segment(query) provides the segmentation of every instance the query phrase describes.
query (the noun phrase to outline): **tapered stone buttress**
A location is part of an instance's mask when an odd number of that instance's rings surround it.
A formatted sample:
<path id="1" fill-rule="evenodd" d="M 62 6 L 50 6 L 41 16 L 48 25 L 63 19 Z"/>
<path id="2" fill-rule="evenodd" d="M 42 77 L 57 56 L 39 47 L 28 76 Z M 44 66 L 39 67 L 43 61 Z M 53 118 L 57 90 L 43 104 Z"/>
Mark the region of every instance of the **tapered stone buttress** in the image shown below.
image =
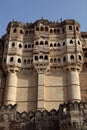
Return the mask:
<path id="1" fill-rule="evenodd" d="M 72 101 L 76 100 L 79 101 L 81 100 L 80 87 L 79 77 L 79 73 L 76 69 L 75 71 L 69 70 L 68 73 L 68 94 L 69 98 L 68 99 Z"/>
<path id="2" fill-rule="evenodd" d="M 37 109 L 38 109 L 41 110 L 39 109 L 43 110 L 44 108 L 44 73 L 38 73 L 38 88 L 37 101 Z"/>
<path id="3" fill-rule="evenodd" d="M 8 72 L 7 77 L 5 91 L 5 92 L 4 96 L 5 94 L 4 99 L 4 104 L 16 104 L 16 94 L 17 80 L 17 76 L 16 72 Z"/>

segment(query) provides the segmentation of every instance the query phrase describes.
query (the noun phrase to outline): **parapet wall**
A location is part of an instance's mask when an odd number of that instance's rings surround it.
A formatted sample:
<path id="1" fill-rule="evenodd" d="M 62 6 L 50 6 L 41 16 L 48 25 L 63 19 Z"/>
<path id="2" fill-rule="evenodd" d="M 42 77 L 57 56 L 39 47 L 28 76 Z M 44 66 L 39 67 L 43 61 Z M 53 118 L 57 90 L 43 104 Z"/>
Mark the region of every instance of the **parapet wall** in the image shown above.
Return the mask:
<path id="1" fill-rule="evenodd" d="M 67 102 L 63 104 L 60 104 L 60 106 L 58 110 L 53 109 L 49 112 L 50 111 L 44 110 L 42 111 L 38 110 L 35 112 L 32 111 L 28 112 L 24 112 L 20 113 L 16 111 L 16 105 L 12 106 L 12 105 L 5 106 L 1 106 L 0 109 L 0 130 L 3 130 L 5 127 L 5 130 L 38 130 L 68 130 L 87 130 L 87 102 Z"/>

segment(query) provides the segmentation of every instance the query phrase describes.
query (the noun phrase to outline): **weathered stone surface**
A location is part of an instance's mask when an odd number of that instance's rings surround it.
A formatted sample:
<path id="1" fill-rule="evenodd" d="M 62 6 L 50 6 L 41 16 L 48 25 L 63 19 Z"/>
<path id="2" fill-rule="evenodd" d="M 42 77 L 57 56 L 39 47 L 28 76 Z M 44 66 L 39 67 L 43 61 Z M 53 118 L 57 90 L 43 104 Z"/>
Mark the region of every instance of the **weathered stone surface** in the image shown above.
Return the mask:
<path id="1" fill-rule="evenodd" d="M 7 130 L 40 130 L 68 130 L 87 130 L 87 102 L 67 102 L 65 103 L 60 105 L 58 110 L 53 109 L 49 112 L 50 111 L 44 110 L 42 111 L 38 110 L 34 112 L 32 111 L 28 112 L 24 112 L 20 113 L 16 111 L 16 105 L 12 106 L 12 105 L 5 106 L 1 106 L 0 111 L 0 130 L 2 130 L 5 128 Z M 3 129 L 2 128 L 3 126 Z"/>

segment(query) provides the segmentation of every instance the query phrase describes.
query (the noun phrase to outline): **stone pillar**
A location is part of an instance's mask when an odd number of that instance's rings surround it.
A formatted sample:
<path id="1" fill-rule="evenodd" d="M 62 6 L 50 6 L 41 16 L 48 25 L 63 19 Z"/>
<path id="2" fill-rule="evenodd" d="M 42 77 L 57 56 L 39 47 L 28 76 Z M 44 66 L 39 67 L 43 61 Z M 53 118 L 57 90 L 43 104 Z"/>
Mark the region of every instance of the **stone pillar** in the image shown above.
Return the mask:
<path id="1" fill-rule="evenodd" d="M 75 100 L 79 101 L 80 99 L 81 101 L 80 88 L 79 75 L 79 73 L 76 69 L 75 71 L 69 70 L 68 73 L 68 99 L 72 101 Z"/>
<path id="2" fill-rule="evenodd" d="M 43 110 L 44 108 L 44 73 L 38 73 L 38 88 L 37 101 L 37 109 L 38 109 L 41 110 L 39 109 Z"/>
<path id="3" fill-rule="evenodd" d="M 16 72 L 8 72 L 6 80 L 5 92 L 4 97 L 4 102 L 6 105 L 9 104 L 15 104 L 16 102 L 16 93 L 17 81 L 17 77 Z"/>

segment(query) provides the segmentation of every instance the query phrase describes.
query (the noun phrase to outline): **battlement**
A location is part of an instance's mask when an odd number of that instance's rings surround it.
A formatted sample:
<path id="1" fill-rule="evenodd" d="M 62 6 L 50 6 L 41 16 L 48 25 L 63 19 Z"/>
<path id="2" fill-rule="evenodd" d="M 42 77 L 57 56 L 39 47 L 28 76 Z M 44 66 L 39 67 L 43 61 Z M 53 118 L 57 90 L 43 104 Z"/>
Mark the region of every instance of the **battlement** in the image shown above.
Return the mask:
<path id="1" fill-rule="evenodd" d="M 1 120 L 0 121 L 0 130 L 2 126 L 4 127 L 2 128 L 7 128 L 11 130 L 16 130 L 23 129 L 28 130 L 26 129 L 33 130 L 48 130 L 46 129 L 55 130 L 64 130 L 62 129 L 68 130 L 66 129 L 73 130 L 86 130 L 87 128 L 87 118 L 86 120 L 87 114 L 87 102 L 67 102 L 65 103 L 60 105 L 58 110 L 53 109 L 49 111 L 45 110 L 42 111 L 38 110 L 34 111 L 36 112 L 31 111 L 27 112 L 23 111 L 25 112 L 20 113 L 16 111 L 15 106 L 13 106 L 9 105 L 4 107 L 6 107 L 6 109 L 2 109 L 2 113 L 0 115 L 0 120 L 1 118 L 1 116 L 6 118 L 6 113 L 10 117 L 12 113 L 9 114 L 9 110 L 12 111 L 12 108 L 15 110 L 13 114 L 14 118 L 13 119 L 8 118 L 8 120 L 2 120 L 4 124 L 4 125 L 1 124 Z M 10 108 L 9 106 L 11 106 L 12 107 Z M 6 125 L 7 123 L 7 127 Z"/>

